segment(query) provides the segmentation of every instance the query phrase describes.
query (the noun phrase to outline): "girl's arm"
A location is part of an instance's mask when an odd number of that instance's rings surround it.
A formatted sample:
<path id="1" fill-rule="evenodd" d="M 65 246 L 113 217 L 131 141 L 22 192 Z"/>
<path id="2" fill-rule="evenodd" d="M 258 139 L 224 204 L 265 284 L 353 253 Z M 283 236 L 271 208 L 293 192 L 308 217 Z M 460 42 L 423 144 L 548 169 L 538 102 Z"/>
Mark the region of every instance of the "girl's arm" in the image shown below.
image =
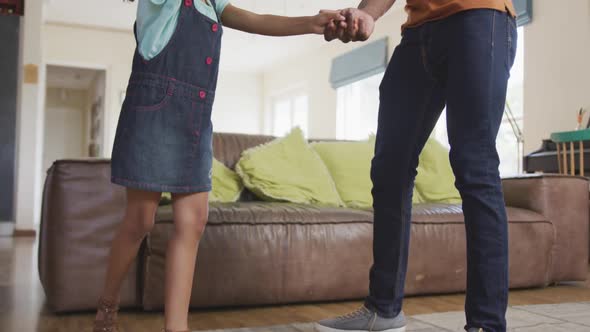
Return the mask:
<path id="1" fill-rule="evenodd" d="M 326 25 L 331 22 L 336 21 L 342 21 L 346 18 L 340 14 L 340 11 L 322 11 L 318 14 L 314 16 L 300 17 L 288 17 L 272 15 L 262 15 L 250 12 L 228 4 L 222 14 L 222 20 L 225 26 L 246 32 L 256 34 L 272 36 L 286 36 L 308 34 L 323 34 Z"/>

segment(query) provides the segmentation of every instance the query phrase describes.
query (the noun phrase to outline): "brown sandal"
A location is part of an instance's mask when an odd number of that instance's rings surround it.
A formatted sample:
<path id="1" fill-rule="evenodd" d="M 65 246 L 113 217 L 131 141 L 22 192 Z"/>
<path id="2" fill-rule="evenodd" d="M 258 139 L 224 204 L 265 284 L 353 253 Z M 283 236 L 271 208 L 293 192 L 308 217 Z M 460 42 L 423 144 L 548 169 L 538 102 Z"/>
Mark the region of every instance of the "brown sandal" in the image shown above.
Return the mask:
<path id="1" fill-rule="evenodd" d="M 118 332 L 116 320 L 117 313 L 119 309 L 118 305 L 114 302 L 109 301 L 103 298 L 100 298 L 98 304 L 97 310 L 102 313 L 103 319 L 99 320 L 95 320 L 94 325 L 93 332 Z"/>

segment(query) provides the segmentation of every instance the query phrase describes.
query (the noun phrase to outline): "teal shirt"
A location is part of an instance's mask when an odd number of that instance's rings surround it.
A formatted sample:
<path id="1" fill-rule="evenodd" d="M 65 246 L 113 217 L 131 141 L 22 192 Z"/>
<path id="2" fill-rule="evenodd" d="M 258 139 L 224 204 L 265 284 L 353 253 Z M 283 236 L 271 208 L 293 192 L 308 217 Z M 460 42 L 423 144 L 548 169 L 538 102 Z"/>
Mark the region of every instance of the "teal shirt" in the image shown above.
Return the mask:
<path id="1" fill-rule="evenodd" d="M 138 48 L 141 55 L 148 60 L 153 58 L 160 53 L 170 40 L 176 28 L 178 18 L 180 11 L 180 7 L 184 0 L 139 0 L 138 4 L 137 19 L 137 28 Z M 214 9 L 207 0 L 207 4 L 201 0 L 193 0 L 195 8 L 201 13 L 215 21 L 218 21 L 217 16 L 221 17 L 223 11 L 229 3 L 229 0 L 215 0 L 216 5 Z"/>

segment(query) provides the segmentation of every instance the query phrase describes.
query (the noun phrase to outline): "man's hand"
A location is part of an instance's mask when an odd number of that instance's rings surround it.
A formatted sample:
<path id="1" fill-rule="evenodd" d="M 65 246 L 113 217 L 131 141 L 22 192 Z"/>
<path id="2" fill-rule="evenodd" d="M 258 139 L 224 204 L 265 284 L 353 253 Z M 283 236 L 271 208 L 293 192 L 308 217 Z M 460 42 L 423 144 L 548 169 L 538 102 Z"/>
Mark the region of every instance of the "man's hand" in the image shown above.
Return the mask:
<path id="1" fill-rule="evenodd" d="M 364 11 L 360 9 L 349 8 L 341 11 L 342 15 L 346 17 L 346 21 L 340 22 L 331 21 L 325 28 L 324 33 L 324 37 L 326 41 L 331 41 L 335 39 L 338 39 L 345 43 L 352 41 L 365 41 L 370 37 L 374 30 L 375 21 L 373 17 Z"/>

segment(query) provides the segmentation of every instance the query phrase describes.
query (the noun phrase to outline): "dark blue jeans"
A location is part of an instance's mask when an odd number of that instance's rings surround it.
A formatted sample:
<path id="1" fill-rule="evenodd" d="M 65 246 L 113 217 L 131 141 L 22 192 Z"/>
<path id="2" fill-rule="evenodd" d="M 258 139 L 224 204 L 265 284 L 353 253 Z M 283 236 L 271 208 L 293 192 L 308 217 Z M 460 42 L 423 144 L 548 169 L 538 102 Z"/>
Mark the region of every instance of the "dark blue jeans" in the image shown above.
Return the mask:
<path id="1" fill-rule="evenodd" d="M 514 60 L 517 34 L 515 20 L 505 13 L 493 10 L 480 9 L 461 12 L 450 17 L 405 30 L 400 45 L 396 48 L 380 88 L 380 105 L 376 148 L 371 170 L 374 204 L 374 263 L 370 275 L 370 294 L 365 304 L 387 318 L 401 312 L 410 236 L 412 194 L 419 155 L 446 104 L 451 163 L 456 179 L 456 185 L 462 196 L 467 238 L 467 286 L 466 305 L 467 327 L 483 328 L 487 332 L 506 332 L 506 314 L 508 291 L 508 226 L 499 173 L 499 159 L 496 149 L 496 139 L 503 114 L 509 72 Z"/>

